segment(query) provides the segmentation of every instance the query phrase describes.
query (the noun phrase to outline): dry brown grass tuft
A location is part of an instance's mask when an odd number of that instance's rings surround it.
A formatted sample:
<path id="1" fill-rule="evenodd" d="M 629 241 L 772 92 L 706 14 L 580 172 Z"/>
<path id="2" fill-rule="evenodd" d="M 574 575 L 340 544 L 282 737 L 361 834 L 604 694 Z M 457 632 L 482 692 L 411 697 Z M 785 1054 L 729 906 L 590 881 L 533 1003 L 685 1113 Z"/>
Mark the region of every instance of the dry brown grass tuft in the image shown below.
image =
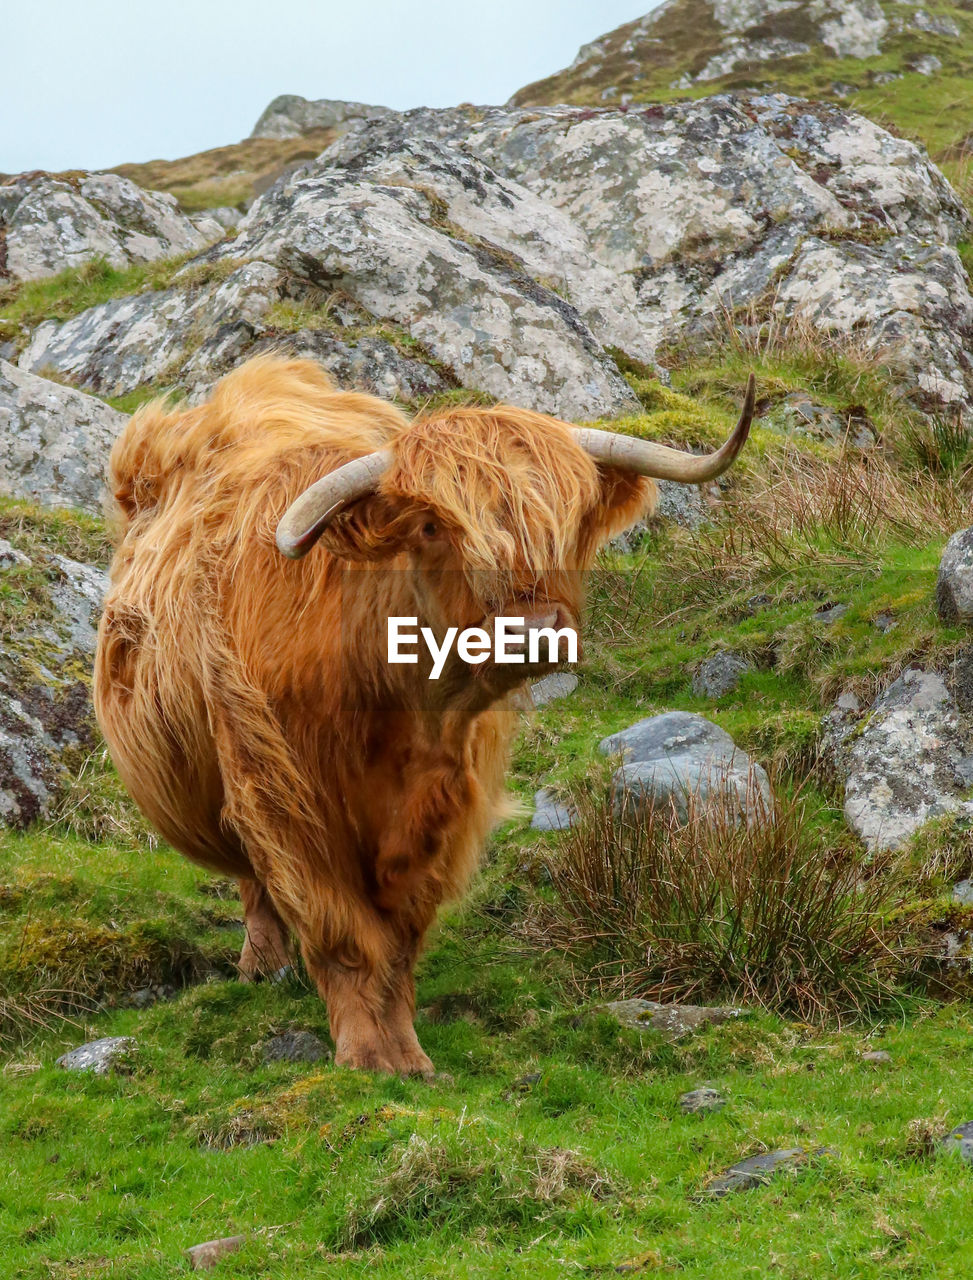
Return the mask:
<path id="1" fill-rule="evenodd" d="M 566 951 L 580 986 L 604 994 L 688 1000 L 726 999 L 795 1013 L 806 1020 L 855 1017 L 889 999 L 913 956 L 902 955 L 886 924 L 903 900 L 902 873 L 890 859 L 863 867 L 858 851 L 828 848 L 809 825 L 801 800 L 778 800 L 773 814 L 747 825 L 737 820 L 735 806 L 689 797 L 689 820 L 680 825 L 666 806 L 646 804 L 636 821 L 615 815 L 610 794 L 578 799 L 581 823 L 563 837 L 547 864 L 555 900 L 536 909 L 526 928 L 532 939 Z"/>

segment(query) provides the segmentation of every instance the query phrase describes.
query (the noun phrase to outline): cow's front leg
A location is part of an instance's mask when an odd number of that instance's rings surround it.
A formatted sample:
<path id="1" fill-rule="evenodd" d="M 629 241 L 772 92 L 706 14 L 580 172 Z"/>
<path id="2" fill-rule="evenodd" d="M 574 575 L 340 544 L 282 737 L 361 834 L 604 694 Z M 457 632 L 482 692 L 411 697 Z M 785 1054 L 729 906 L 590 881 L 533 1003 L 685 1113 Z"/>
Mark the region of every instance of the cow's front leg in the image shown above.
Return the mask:
<path id="1" fill-rule="evenodd" d="M 407 1070 L 396 1041 L 389 1033 L 385 1023 L 385 982 L 373 973 L 360 969 L 348 969 L 336 964 L 315 965 L 309 962 L 308 966 L 327 1005 L 331 1035 L 335 1045 L 335 1065 L 399 1075 Z"/>

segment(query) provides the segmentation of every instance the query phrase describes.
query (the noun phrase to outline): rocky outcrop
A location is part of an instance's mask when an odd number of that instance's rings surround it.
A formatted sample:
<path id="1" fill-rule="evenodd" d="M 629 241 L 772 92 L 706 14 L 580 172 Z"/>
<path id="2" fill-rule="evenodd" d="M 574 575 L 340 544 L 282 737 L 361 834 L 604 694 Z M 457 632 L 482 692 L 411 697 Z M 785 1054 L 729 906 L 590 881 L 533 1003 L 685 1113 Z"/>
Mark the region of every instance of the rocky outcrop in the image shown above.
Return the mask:
<path id="1" fill-rule="evenodd" d="M 964 38 L 970 30 L 963 0 L 954 4 L 951 11 L 930 14 L 912 0 L 908 7 L 885 0 L 817 0 L 813 5 L 790 0 L 668 0 L 649 13 L 583 46 L 570 67 L 519 91 L 511 101 L 521 106 L 560 102 L 588 104 L 653 100 L 662 90 L 724 87 L 786 86 L 790 77 L 806 77 L 808 66 L 846 61 L 839 79 L 824 87 L 828 96 L 843 97 L 870 86 L 898 79 L 908 70 L 935 75 L 948 63 L 952 75 L 969 65 Z"/>
<path id="2" fill-rule="evenodd" d="M 103 304 L 61 325 L 41 325 L 20 360 L 25 369 L 50 368 L 104 394 L 122 394 L 145 382 L 168 380 L 196 392 L 249 353 L 276 345 L 314 354 L 340 378 L 411 401 L 452 384 L 574 419 L 617 415 L 638 408 L 615 357 L 651 367 L 658 345 L 677 339 L 719 344 L 713 314 L 758 302 L 767 312 L 867 346 L 894 367 L 915 402 L 932 410 L 973 405 L 973 300 L 955 245 L 969 233 L 969 217 L 943 178 L 916 147 L 846 110 L 773 96 L 655 105 L 640 111 L 429 109 L 358 120 L 318 158 L 280 181 L 253 204 L 234 238 L 216 246 L 164 291 Z M 404 368 L 389 350 L 390 346 L 423 366 Z M 290 306 L 293 319 L 281 324 L 279 302 Z"/>
<path id="3" fill-rule="evenodd" d="M 101 257 L 118 269 L 136 263 L 198 252 L 225 233 L 219 222 L 203 214 L 194 219 L 180 211 L 173 195 L 143 190 L 127 179 L 111 173 L 89 173 L 76 177 L 59 177 L 41 172 L 20 175 L 0 185 L 0 239 L 5 255 L 0 262 L 0 279 L 27 280 L 47 276 Z"/>
<path id="4" fill-rule="evenodd" d="M 871 852 L 900 847 L 930 819 L 952 813 L 973 814 L 973 807 L 966 798 L 973 787 L 973 718 L 957 704 L 956 692 L 939 673 L 910 668 L 884 690 L 864 713 L 858 713 L 855 701 L 847 699 L 826 718 L 823 754 L 844 786 L 844 818 Z"/>
<path id="5" fill-rule="evenodd" d="M 316 130 L 340 128 L 357 119 L 369 119 L 392 114 L 388 108 L 338 100 L 309 100 L 298 95 L 280 95 L 271 102 L 260 116 L 250 136 L 254 138 L 284 139 L 297 137 Z"/>
<path id="6" fill-rule="evenodd" d="M 34 501 L 47 506 L 70 506 L 98 514 L 102 509 L 105 469 L 111 445 L 125 421 L 125 416 L 95 398 L 24 371 L 0 360 L 0 494 Z"/>
<path id="7" fill-rule="evenodd" d="M 51 812 L 68 768 L 75 769 L 95 742 L 90 699 L 90 669 L 107 577 L 100 569 L 71 559 L 54 550 L 30 554 L 0 542 L 0 585 L 6 588 L 4 604 L 22 598 L 31 604 L 21 615 L 5 609 L 0 647 L 0 825 L 22 826 Z"/>

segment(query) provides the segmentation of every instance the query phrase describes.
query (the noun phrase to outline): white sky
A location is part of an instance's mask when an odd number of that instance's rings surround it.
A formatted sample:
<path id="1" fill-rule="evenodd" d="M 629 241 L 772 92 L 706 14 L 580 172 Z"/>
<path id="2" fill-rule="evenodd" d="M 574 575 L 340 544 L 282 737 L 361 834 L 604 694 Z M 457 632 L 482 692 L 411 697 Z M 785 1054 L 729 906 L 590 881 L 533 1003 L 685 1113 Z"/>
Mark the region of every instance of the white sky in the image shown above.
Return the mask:
<path id="1" fill-rule="evenodd" d="M 399 108 L 502 102 L 520 87 L 570 64 L 580 45 L 654 8 L 658 0 L 279 0 L 16 0 L 0 1 L 0 172 L 13 173 L 28 169 L 103 168 L 130 161 L 178 157 L 245 138 L 268 101 L 280 93 L 368 102 Z"/>

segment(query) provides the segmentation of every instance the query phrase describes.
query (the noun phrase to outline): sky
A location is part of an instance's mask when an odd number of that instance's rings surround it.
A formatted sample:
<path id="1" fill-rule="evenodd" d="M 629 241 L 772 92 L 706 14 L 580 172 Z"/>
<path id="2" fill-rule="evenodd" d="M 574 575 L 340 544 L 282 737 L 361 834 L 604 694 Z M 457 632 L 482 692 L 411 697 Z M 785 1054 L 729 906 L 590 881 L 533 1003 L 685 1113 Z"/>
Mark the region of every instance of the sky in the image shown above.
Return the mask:
<path id="1" fill-rule="evenodd" d="M 3 96 L 0 112 L 0 174 L 32 169 L 107 168 L 121 163 L 176 158 L 247 137 L 266 103 L 281 93 L 367 102 L 403 109 L 419 105 L 448 106 L 462 102 L 501 103 L 520 87 L 570 64 L 580 45 L 655 8 L 655 0 L 344 0 L 53 0 L 0 0 Z"/>

